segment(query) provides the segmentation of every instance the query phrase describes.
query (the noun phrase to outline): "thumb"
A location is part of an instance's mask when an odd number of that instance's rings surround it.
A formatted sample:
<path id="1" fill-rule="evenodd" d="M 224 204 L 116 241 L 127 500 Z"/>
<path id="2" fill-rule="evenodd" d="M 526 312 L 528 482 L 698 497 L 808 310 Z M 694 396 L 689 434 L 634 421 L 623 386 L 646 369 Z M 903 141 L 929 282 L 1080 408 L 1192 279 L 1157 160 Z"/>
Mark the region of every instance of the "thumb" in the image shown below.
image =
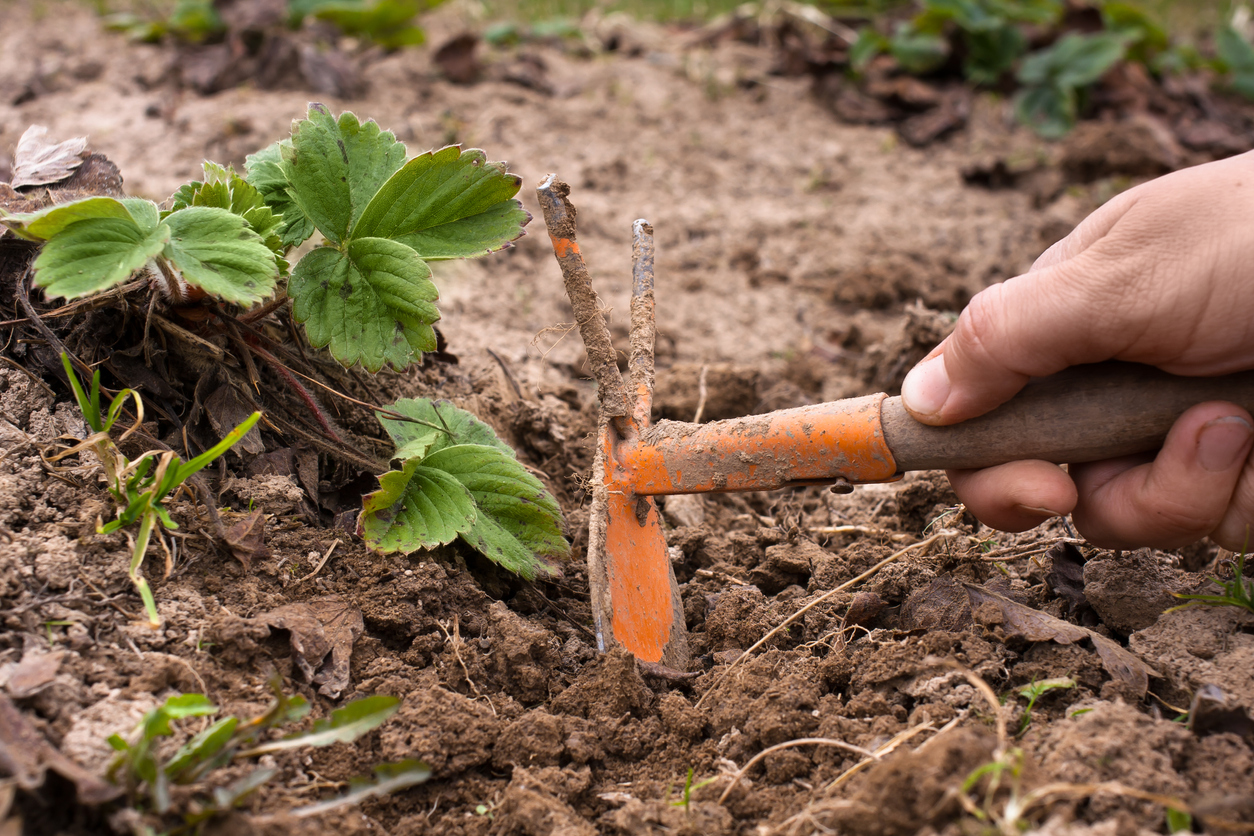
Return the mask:
<path id="1" fill-rule="evenodd" d="M 1052 374 L 1073 365 L 1111 359 L 1119 347 L 1109 343 L 1113 329 L 1095 325 L 1089 291 L 1077 277 L 1110 271 L 1112 266 L 1090 263 L 1098 260 L 1085 253 L 1068 260 L 989 287 L 975 296 L 961 314 L 954 331 L 905 377 L 901 392 L 904 407 L 920 422 L 933 425 L 953 424 L 982 414 L 1009 400 L 1032 377 Z"/>

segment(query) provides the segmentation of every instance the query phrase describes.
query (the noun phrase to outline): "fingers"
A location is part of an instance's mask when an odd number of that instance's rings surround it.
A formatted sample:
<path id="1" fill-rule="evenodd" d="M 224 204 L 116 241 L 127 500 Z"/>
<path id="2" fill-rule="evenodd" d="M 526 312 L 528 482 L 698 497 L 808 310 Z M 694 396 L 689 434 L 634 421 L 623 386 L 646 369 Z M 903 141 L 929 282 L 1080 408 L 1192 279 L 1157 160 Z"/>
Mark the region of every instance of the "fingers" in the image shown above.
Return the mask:
<path id="1" fill-rule="evenodd" d="M 1076 487 L 1069 476 L 1058 466 L 1044 461 L 1021 461 L 979 470 L 948 471 L 947 475 L 955 492 L 971 513 L 984 524 L 999 530 L 1016 532 L 1031 529 L 1050 517 L 1067 515 L 1077 503 Z"/>
<path id="2" fill-rule="evenodd" d="M 1086 252 L 1072 259 L 992 286 L 977 294 L 962 312 L 954 331 L 905 377 L 901 392 L 905 408 L 920 422 L 935 425 L 953 424 L 984 413 L 1010 399 L 1031 377 L 1049 375 L 1072 365 L 1109 359 L 1117 354 L 1128 331 L 1112 320 L 1127 313 L 1093 298 L 1093 288 L 1120 283 L 1090 281 L 1095 272 L 1121 270 L 1109 258 Z"/>
<path id="3" fill-rule="evenodd" d="M 1140 187 L 1119 194 L 1088 216 L 1070 233 L 1047 249 L 1041 256 L 1037 258 L 1029 272 L 1033 272 L 1059 264 L 1079 255 L 1108 234 L 1115 224 L 1136 201 L 1140 194 Z"/>
<path id="4" fill-rule="evenodd" d="M 1077 529 L 1093 544 L 1110 549 L 1149 546 L 1172 548 L 1186 545 L 1209 535 L 1226 548 L 1240 548 L 1246 526 L 1254 522 L 1254 474 L 1248 473 L 1250 453 L 1254 443 L 1254 420 L 1245 410 L 1228 403 L 1214 402 L 1195 406 L 1178 419 L 1154 461 L 1142 464 L 1126 459 L 1074 466 L 1070 470 L 1079 496 L 1072 515 Z"/>

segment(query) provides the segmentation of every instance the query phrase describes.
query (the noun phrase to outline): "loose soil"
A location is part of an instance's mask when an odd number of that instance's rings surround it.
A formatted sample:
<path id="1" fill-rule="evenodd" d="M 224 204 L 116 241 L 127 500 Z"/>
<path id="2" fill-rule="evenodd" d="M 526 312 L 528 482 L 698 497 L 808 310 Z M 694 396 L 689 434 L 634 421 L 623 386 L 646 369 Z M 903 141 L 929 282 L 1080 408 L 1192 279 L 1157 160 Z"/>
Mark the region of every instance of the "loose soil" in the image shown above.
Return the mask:
<path id="1" fill-rule="evenodd" d="M 1207 833 L 1254 826 L 1254 617 L 1227 608 L 1169 611 L 1176 592 L 1206 589 L 1220 556 L 1202 545 L 1179 553 L 1112 554 L 1078 543 L 1063 520 L 1016 537 L 993 533 L 962 512 L 940 473 L 838 495 L 818 489 L 663 500 L 695 660 L 689 677 L 642 667 L 620 652 L 595 652 L 584 558 L 595 395 L 547 237 L 536 222 L 512 250 L 474 262 L 435 265 L 447 350 L 421 367 L 379 382 L 390 396 L 446 396 L 494 425 L 561 500 L 575 553 L 558 581 L 523 583 L 459 546 L 405 557 L 369 553 L 342 516 L 371 484 L 266 433 L 266 454 L 232 459 L 209 482 L 226 524 L 265 512 L 268 552 L 245 565 L 211 541 L 204 516 L 188 498 L 172 504 L 185 534 L 168 580 L 154 548 L 148 559 L 164 627 L 148 629 L 126 576 L 127 540 L 93 533 L 112 505 L 91 462 L 47 468 L 37 452 L 60 435 L 84 433 L 62 384 L 31 360 L 50 390 L 14 366 L 0 366 L 0 680 L 12 702 L 54 748 L 98 774 L 111 756 L 105 740 L 174 692 L 204 692 L 225 711 L 250 716 L 265 709 L 272 670 L 319 715 L 354 697 L 385 693 L 403 699 L 398 715 L 357 743 L 273 758 L 278 777 L 211 833 L 565 834 L 979 833 L 1031 789 L 1060 784 L 1025 810 L 1022 822 L 1052 833 L 1166 833 L 1165 795 L 1187 803 Z M 588 22 L 587 45 L 534 43 L 486 54 L 466 85 L 443 79 L 428 49 L 357 54 L 362 94 L 353 100 L 247 83 L 205 97 L 172 78 L 173 48 L 129 44 L 77 5 L 6 3 L 0 36 L 0 152 L 9 153 L 28 124 L 45 124 L 55 140 L 83 134 L 122 171 L 127 193 L 163 200 L 207 158 L 241 167 L 245 155 L 284 135 L 312 97 L 376 120 L 418 151 L 452 142 L 482 147 L 524 178 L 523 203 L 538 218 L 534 187 L 550 171 L 569 181 L 591 276 L 626 351 L 632 219 L 646 217 L 657 231 L 658 377 L 654 417 L 713 420 L 896 388 L 908 368 L 945 333 L 966 300 L 988 284 L 1016 274 L 1102 201 L 1149 173 L 1202 160 L 1136 116 L 1089 124 L 1063 144 L 1046 144 L 1012 124 L 1004 99 L 977 95 L 964 126 L 921 148 L 905 144 L 893 129 L 840 122 L 805 78 L 775 75 L 770 47 L 607 19 Z M 13 803 L 30 834 L 129 832 L 133 817 L 73 801 L 73 785 L 50 773 Z M 287 816 L 382 762 L 420 757 L 434 770 L 428 783 L 314 820 Z M 337 624 L 327 668 L 303 656 L 297 615 Z M 452 6 L 427 22 L 435 46 L 461 32 L 464 10 Z M 1075 686 L 1046 693 L 1027 716 L 1020 687 L 1064 676 Z M 963 781 L 999 758 L 1009 769 L 961 803 Z M 830 593 L 894 554 L 899 557 L 847 591 Z"/>

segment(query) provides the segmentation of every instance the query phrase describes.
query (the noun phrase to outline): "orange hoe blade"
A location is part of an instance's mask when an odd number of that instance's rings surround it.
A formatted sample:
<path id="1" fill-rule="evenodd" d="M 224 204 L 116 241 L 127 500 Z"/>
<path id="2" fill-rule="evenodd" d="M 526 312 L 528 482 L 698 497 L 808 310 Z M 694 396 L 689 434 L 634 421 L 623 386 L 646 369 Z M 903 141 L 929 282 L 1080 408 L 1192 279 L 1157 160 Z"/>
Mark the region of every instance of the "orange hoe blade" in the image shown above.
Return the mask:
<path id="1" fill-rule="evenodd" d="M 683 610 L 654 495 L 771 490 L 792 486 L 829 485 L 846 492 L 852 485 L 891 481 L 912 470 L 981 468 L 1024 459 L 1077 463 L 1157 450 L 1174 421 L 1189 407 L 1207 401 L 1226 400 L 1254 412 L 1254 371 L 1210 378 L 1179 378 L 1145 366 L 1113 362 L 1077 368 L 1030 383 L 1018 396 L 987 415 L 950 427 L 930 427 L 912 420 L 897 397 L 875 395 L 704 424 L 663 421 L 651 425 L 654 323 L 652 229 L 643 221 L 635 222 L 630 368 L 633 394 L 628 394 L 575 237 L 575 211 L 567 199 L 569 188 L 550 174 L 537 190 L 597 385 L 600 411 L 587 558 L 594 619 L 600 650 L 621 644 L 641 660 L 684 670 L 690 661 Z"/>

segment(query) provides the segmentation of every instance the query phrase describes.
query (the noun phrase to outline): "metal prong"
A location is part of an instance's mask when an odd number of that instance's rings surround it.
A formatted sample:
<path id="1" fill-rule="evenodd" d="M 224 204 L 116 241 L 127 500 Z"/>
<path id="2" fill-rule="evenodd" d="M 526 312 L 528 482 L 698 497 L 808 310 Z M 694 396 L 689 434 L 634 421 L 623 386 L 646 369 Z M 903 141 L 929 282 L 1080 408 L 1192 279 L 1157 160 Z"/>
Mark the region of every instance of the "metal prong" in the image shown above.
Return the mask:
<path id="1" fill-rule="evenodd" d="M 654 383 L 654 359 L 656 332 L 654 288 L 655 273 L 654 260 L 655 249 L 652 226 L 645 219 L 637 219 L 633 225 L 633 269 L 632 298 L 630 310 L 630 353 L 629 368 L 633 393 L 633 416 L 638 427 L 643 428 L 650 425 Z"/>

